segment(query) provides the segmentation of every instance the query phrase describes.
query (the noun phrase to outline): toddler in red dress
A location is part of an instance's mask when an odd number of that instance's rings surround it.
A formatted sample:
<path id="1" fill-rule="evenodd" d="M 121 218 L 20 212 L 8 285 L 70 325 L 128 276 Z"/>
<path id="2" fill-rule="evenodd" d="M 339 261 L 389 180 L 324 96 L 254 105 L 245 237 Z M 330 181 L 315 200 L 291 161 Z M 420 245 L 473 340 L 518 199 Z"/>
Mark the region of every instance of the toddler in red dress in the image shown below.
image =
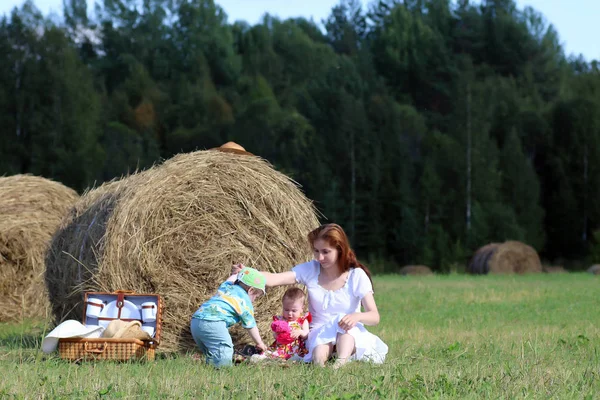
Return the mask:
<path id="1" fill-rule="evenodd" d="M 277 358 L 287 360 L 291 359 L 296 360 L 301 360 L 307 353 L 305 342 L 309 332 L 309 325 L 311 318 L 310 313 L 304 313 L 304 307 L 306 295 L 300 288 L 294 287 L 288 289 L 284 294 L 282 298 L 282 315 L 274 316 L 272 326 L 273 335 L 275 340 L 266 352 L 267 358 Z"/>

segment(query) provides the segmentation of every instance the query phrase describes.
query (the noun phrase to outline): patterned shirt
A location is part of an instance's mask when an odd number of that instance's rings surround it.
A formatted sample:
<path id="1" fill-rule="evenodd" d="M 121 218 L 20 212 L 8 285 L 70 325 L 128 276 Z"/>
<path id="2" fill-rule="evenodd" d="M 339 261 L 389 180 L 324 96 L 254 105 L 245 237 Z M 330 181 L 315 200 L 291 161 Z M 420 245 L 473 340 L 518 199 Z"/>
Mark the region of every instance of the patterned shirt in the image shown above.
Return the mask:
<path id="1" fill-rule="evenodd" d="M 204 303 L 194 314 L 192 318 L 213 321 L 225 321 L 228 328 L 241 321 L 243 328 L 249 329 L 256 327 L 256 321 L 254 317 L 254 309 L 250 298 L 248 294 L 241 286 L 237 285 L 230 281 L 225 281 L 218 289 L 217 294 Z"/>

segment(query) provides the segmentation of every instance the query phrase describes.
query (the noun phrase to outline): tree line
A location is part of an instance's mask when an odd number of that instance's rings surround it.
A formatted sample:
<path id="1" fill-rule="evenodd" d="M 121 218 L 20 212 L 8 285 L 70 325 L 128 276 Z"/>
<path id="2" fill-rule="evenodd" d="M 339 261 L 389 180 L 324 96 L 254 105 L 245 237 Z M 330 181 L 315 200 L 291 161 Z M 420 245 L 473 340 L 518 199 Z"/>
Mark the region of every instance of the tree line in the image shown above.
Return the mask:
<path id="1" fill-rule="evenodd" d="M 420 263 L 442 272 L 463 264 L 477 247 L 493 241 L 520 240 L 536 248 L 548 260 L 567 263 L 599 261 L 600 187 L 600 72 L 598 62 L 567 56 L 552 25 L 533 8 L 518 9 L 513 0 L 375 0 L 363 8 L 359 0 L 340 0 L 320 26 L 304 17 L 283 20 L 267 15 L 255 26 L 242 21 L 230 22 L 220 6 L 212 0 L 103 0 L 89 17 L 85 0 L 64 0 L 64 18 L 42 15 L 30 0 L 0 19 L 0 174 L 30 173 L 51 178 L 79 190 L 151 165 L 174 154 L 215 147 L 231 140 L 265 158 L 298 182 L 328 220 L 343 225 L 361 258 L 393 270 L 395 265 Z"/>

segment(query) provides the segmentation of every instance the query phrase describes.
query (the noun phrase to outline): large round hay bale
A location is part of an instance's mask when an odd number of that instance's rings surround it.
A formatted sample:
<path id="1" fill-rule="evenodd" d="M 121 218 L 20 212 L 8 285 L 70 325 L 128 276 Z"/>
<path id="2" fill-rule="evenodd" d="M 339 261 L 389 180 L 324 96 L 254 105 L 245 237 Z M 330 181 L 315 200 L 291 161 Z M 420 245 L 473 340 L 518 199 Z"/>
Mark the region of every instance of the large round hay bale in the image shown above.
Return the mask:
<path id="1" fill-rule="evenodd" d="M 404 276 L 409 275 L 419 276 L 420 275 L 432 275 L 433 273 L 431 269 L 427 266 L 421 265 L 410 265 L 402 267 L 399 271 L 399 274 Z"/>
<path id="2" fill-rule="evenodd" d="M 589 268 L 588 268 L 587 272 L 592 274 L 595 275 L 600 275 L 600 264 L 596 264 L 594 265 L 593 265 Z"/>
<path id="3" fill-rule="evenodd" d="M 518 274 L 542 272 L 542 265 L 538 254 L 532 247 L 520 242 L 514 241 L 508 241 L 501 244 L 495 243 L 488 244 L 477 250 L 471 259 L 468 266 L 467 271 L 473 274 L 483 274 L 492 273 L 497 274 L 516 273 Z"/>
<path id="4" fill-rule="evenodd" d="M 57 182 L 45 178 L 28 175 L 17 175 L 6 177 L 0 177 L 0 322 L 17 321 L 26 318 L 46 317 L 49 304 L 44 282 L 44 256 L 51 238 L 63 217 L 79 197 L 75 191 Z"/>
<path id="5" fill-rule="evenodd" d="M 519 274 L 530 273 L 538 273 L 542 272 L 541 261 L 537 252 L 532 247 L 517 241 L 507 241 L 498 247 L 490 261 L 490 272 L 495 273 L 515 273 Z"/>
<path id="6" fill-rule="evenodd" d="M 99 187 L 86 191 L 64 217 L 51 242 L 46 258 L 46 282 L 53 314 L 57 322 L 67 319 L 81 319 L 83 292 L 98 290 L 98 285 L 94 282 L 95 276 L 94 272 L 98 270 L 99 262 L 104 252 L 105 237 L 107 224 L 117 204 L 121 199 L 126 191 L 135 187 L 135 183 L 143 179 L 145 173 L 141 173 L 104 183 Z"/>
<path id="7" fill-rule="evenodd" d="M 158 166 L 111 184 L 100 197 L 92 191 L 81 198 L 85 202 L 89 196 L 95 196 L 87 208 L 83 207 L 55 238 L 48 266 L 47 284 L 57 290 L 51 297 L 57 318 L 79 318 L 83 311 L 82 292 L 89 290 L 112 291 L 125 288 L 141 293 L 158 293 L 165 298 L 165 311 L 160 351 L 183 351 L 195 348 L 189 329 L 191 315 L 201 303 L 214 294 L 219 284 L 228 277 L 232 263 L 238 262 L 273 272 L 289 270 L 294 264 L 309 260 L 312 254 L 305 235 L 319 225 L 314 207 L 294 182 L 259 157 L 209 150 L 179 155 Z M 262 334 L 267 340 L 272 315 L 280 312 L 280 299 L 284 288 L 268 289 L 268 295 L 256 303 L 256 314 Z M 248 335 L 239 328 L 232 333 L 237 345 L 248 341 Z M 67 248 L 71 263 L 59 256 Z M 92 220 L 98 231 L 91 236 Z"/>

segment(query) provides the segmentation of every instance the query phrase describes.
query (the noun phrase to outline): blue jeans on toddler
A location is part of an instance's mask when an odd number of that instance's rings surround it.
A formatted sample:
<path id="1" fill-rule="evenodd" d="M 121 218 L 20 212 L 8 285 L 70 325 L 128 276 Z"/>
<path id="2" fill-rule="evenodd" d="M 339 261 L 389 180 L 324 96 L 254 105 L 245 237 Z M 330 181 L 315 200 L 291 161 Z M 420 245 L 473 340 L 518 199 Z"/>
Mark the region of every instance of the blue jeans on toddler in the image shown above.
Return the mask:
<path id="1" fill-rule="evenodd" d="M 206 363 L 218 367 L 226 367 L 232 365 L 233 353 L 233 343 L 225 322 L 223 321 L 211 321 L 192 318 L 191 323 L 191 332 L 194 340 L 206 358 Z"/>

